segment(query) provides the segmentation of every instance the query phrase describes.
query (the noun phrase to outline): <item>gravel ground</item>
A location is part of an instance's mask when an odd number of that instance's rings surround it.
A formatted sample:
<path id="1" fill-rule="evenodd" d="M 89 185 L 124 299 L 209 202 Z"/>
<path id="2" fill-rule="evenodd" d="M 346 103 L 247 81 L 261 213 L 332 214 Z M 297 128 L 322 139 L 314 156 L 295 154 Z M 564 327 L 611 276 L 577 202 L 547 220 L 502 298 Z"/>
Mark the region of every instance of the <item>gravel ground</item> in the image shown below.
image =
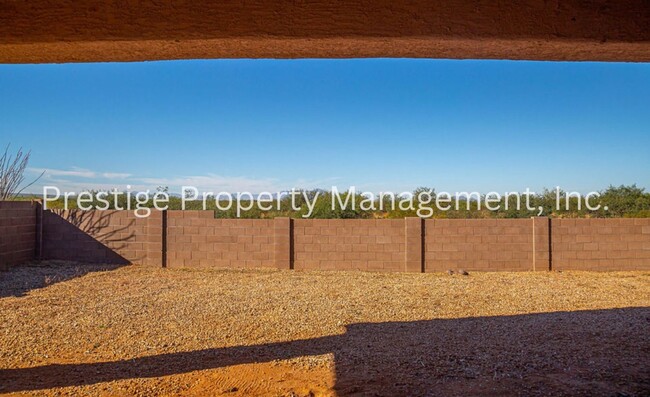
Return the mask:
<path id="1" fill-rule="evenodd" d="M 395 274 L 356 272 L 311 272 L 260 270 L 159 269 L 135 266 L 117 268 L 50 262 L 15 268 L 0 275 L 0 393 L 46 395 L 271 395 L 562 395 L 617 396 L 650 395 L 650 272 L 595 272 L 473 273 L 468 276 L 440 274 Z"/>

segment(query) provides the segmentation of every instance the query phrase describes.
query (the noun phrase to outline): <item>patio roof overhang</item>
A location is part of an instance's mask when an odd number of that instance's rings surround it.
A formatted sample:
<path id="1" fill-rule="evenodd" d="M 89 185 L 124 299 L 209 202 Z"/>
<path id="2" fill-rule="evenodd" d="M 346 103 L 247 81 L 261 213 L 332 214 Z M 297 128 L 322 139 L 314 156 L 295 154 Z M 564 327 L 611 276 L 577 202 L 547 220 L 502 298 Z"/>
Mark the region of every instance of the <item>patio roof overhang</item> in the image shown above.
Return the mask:
<path id="1" fill-rule="evenodd" d="M 382 57 L 456 58 L 574 61 L 621 61 L 650 62 L 650 0 L 525 0 L 518 2 L 505 1 L 457 0 L 436 1 L 428 0 L 399 1 L 389 0 L 347 1 L 343 0 L 245 1 L 170 0 L 154 1 L 116 0 L 99 2 L 87 0 L 2 0 L 0 4 L 0 63 L 40 63 L 130 61 L 217 58 L 337 58 Z"/>

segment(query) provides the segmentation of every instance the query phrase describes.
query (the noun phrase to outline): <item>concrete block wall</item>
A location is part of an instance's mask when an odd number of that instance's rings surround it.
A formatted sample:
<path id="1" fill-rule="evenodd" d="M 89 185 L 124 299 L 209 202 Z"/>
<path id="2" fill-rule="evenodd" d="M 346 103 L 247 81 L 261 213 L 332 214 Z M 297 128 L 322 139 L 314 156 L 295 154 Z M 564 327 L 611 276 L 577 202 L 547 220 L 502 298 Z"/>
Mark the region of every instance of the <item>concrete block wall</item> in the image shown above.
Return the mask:
<path id="1" fill-rule="evenodd" d="M 294 239 L 293 224 L 293 220 L 289 218 L 277 218 L 273 220 L 273 258 L 275 267 L 282 269 L 293 269 L 293 264 L 294 253 L 293 244 Z"/>
<path id="2" fill-rule="evenodd" d="M 17 201 L 13 202 L 9 201 L 4 201 L 0 203 L 0 270 L 5 270 L 14 265 L 29 261 L 34 259 L 37 252 L 37 246 L 39 238 L 38 233 L 38 217 L 40 210 L 40 204 L 35 202 Z"/>
<path id="3" fill-rule="evenodd" d="M 552 263 L 551 240 L 551 219 L 546 217 L 533 217 L 532 220 L 533 234 L 532 238 L 533 246 L 533 262 L 532 264 L 533 270 L 551 270 Z"/>
<path id="4" fill-rule="evenodd" d="M 51 211 L 43 211 L 43 258 L 96 263 L 126 264 L 131 263 L 159 266 L 162 258 L 162 213 L 153 211 L 149 218 L 136 218 L 132 211 L 119 211 L 113 210 L 105 211 L 57 210 Z"/>
<path id="5" fill-rule="evenodd" d="M 21 202 L 0 202 L 0 268 L 39 258 L 101 263 L 138 264 L 175 267 L 207 267 L 303 269 L 435 272 L 461 268 L 470 271 L 593 270 L 650 270 L 650 219 L 551 219 L 542 217 L 526 219 L 421 219 L 417 218 L 372 220 L 344 219 L 215 219 L 212 211 L 154 211 L 149 218 L 138 218 L 130 211 L 41 211 L 39 203 Z"/>
<path id="6" fill-rule="evenodd" d="M 514 271 L 533 270 L 533 219 L 426 219 L 424 223 L 425 243 L 424 258 L 424 269 L 428 272 L 438 272 L 450 269 L 459 269 L 483 271 Z M 547 262 L 545 270 L 549 269 Z"/>
<path id="7" fill-rule="evenodd" d="M 621 218 L 619 219 L 553 219 L 552 224 L 552 267 L 556 270 L 650 270 L 650 218 L 643 218 L 635 219 Z"/>
<path id="8" fill-rule="evenodd" d="M 403 219 L 389 220 L 376 220 L 316 219 L 294 219 L 293 224 L 293 268 L 298 269 L 400 271 L 405 271 L 405 224 Z"/>
<path id="9" fill-rule="evenodd" d="M 423 219 L 417 218 L 407 218 L 404 220 L 405 234 L 405 265 L 404 270 L 408 272 L 424 272 L 425 244 L 424 245 L 425 238 L 424 223 Z"/>
<path id="10" fill-rule="evenodd" d="M 274 220 L 252 219 L 215 219 L 213 211 L 168 211 L 167 226 L 167 267 L 240 267 L 245 268 L 268 267 L 276 267 L 274 255 Z"/>

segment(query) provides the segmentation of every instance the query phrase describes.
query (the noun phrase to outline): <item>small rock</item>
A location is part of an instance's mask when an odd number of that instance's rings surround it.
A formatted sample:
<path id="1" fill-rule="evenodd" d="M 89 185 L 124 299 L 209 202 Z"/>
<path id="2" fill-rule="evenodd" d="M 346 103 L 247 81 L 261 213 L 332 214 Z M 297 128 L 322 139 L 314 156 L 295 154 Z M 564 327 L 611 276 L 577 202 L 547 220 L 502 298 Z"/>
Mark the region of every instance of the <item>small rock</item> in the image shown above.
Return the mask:
<path id="1" fill-rule="evenodd" d="M 456 272 L 459 274 L 464 276 L 468 276 L 469 274 L 468 272 L 463 269 L 460 269 Z"/>

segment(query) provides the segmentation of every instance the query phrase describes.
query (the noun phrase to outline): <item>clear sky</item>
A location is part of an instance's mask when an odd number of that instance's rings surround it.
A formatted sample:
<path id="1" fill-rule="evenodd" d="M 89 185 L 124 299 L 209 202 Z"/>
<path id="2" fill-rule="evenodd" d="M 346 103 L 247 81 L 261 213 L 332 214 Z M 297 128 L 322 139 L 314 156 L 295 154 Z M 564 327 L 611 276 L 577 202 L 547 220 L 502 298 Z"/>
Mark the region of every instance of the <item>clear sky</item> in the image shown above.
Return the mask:
<path id="1" fill-rule="evenodd" d="M 369 60 L 229 60 L 47 65 L 0 65 L 0 143 L 32 149 L 30 176 L 42 169 L 49 170 L 39 184 L 55 184 L 64 189 L 103 188 L 133 186 L 138 190 L 167 184 L 173 192 L 184 183 L 215 191 L 274 191 L 298 187 L 346 188 L 350 185 L 375 192 L 411 190 L 420 185 L 448 191 L 517 191 L 557 186 L 583 192 L 631 182 L 650 188 L 650 64 L 374 59 Z"/>

